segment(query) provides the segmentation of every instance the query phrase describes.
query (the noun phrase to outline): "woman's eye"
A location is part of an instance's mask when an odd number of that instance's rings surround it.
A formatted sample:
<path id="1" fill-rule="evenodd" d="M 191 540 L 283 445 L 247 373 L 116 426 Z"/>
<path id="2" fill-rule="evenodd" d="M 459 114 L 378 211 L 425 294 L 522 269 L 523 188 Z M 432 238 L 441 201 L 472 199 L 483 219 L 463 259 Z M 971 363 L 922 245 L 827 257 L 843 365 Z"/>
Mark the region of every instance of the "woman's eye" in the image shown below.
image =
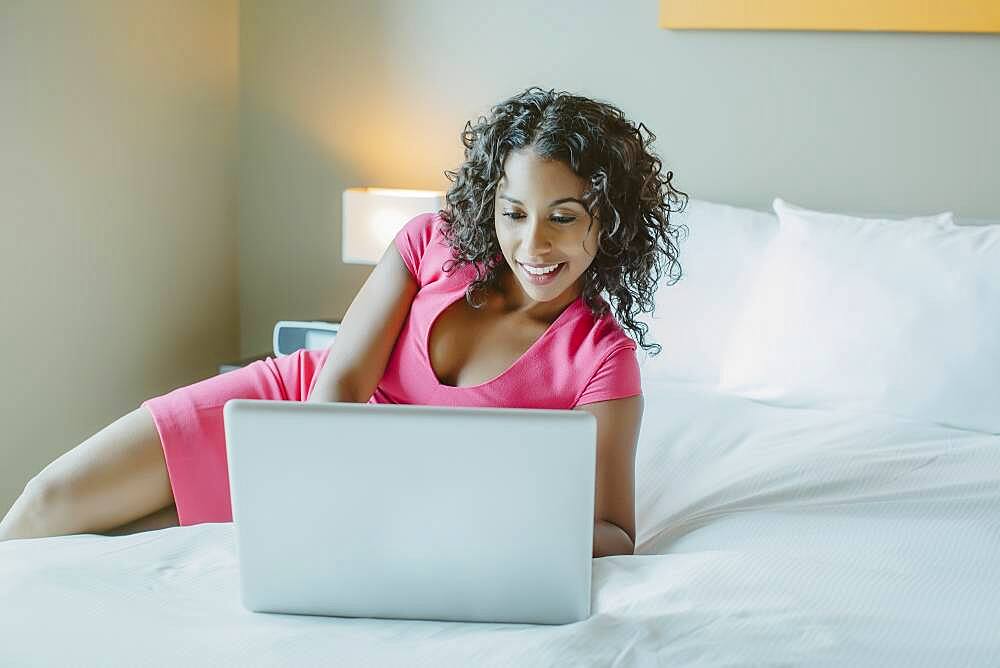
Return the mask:
<path id="1" fill-rule="evenodd" d="M 550 219 L 561 224 L 567 224 L 575 221 L 575 217 L 554 216 Z M 513 220 L 517 220 L 524 217 L 524 215 L 517 212 L 509 211 L 505 211 L 501 214 Z"/>

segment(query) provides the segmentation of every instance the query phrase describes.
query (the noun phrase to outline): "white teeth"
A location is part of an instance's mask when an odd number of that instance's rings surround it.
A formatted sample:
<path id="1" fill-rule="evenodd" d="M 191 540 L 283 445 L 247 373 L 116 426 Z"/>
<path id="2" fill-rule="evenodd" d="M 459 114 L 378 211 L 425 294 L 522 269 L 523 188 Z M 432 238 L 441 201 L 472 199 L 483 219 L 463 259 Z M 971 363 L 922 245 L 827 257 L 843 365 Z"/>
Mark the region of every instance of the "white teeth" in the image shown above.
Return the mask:
<path id="1" fill-rule="evenodd" d="M 543 275 L 549 273 L 553 271 L 558 267 L 560 263 L 555 264 L 547 266 L 548 267 L 536 268 L 532 267 L 522 264 L 520 265 L 529 273 L 535 275 Z"/>

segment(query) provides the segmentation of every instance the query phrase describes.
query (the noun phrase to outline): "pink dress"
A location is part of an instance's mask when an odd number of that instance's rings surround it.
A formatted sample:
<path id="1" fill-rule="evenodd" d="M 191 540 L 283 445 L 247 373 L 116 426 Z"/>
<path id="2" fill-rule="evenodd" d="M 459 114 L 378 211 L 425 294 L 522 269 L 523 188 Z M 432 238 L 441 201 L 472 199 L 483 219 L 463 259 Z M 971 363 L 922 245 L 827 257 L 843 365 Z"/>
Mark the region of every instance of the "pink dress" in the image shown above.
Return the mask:
<path id="1" fill-rule="evenodd" d="M 597 321 L 581 298 L 574 300 L 520 358 L 498 376 L 475 386 L 455 387 L 440 383 L 429 362 L 427 340 L 431 326 L 445 308 L 460 299 L 476 271 L 468 265 L 448 277 L 441 268 L 451 252 L 440 232 L 440 218 L 432 212 L 411 218 L 393 241 L 419 286 L 382 377 L 368 403 L 568 409 L 584 404 L 642 394 L 635 342 L 627 336 L 610 313 Z M 245 398 L 296 401 L 308 400 L 328 350 L 300 350 L 290 355 L 255 362 L 247 366 L 185 386 L 141 403 L 150 410 L 160 436 L 180 525 L 232 521 L 222 408 L 230 398 Z"/>

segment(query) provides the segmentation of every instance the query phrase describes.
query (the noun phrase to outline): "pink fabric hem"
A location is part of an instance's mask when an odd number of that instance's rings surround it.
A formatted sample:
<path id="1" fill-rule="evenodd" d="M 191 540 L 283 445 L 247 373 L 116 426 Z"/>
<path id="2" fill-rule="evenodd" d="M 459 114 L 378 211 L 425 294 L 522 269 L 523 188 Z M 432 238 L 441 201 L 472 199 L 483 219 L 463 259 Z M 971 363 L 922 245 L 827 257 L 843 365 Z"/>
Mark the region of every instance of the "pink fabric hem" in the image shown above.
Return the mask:
<path id="1" fill-rule="evenodd" d="M 290 355 L 258 361 L 245 367 L 211 377 L 142 402 L 151 413 L 161 441 L 168 474 L 180 526 L 209 522 L 232 522 L 232 512 L 223 413 L 224 403 L 233 398 L 306 401 L 329 351 L 300 350 Z"/>

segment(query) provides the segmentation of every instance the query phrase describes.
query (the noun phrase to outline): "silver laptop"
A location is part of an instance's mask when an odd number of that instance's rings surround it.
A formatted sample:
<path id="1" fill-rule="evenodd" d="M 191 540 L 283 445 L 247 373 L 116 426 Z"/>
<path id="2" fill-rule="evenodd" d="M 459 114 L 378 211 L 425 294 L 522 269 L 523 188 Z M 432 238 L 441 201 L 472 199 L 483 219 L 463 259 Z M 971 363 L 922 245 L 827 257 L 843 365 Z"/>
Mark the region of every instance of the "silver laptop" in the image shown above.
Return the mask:
<path id="1" fill-rule="evenodd" d="M 597 420 L 587 412 L 567 410 L 478 408 L 232 399 L 224 405 L 226 447 L 243 605 L 250 611 L 337 616 L 564 625 L 590 616 Z"/>

